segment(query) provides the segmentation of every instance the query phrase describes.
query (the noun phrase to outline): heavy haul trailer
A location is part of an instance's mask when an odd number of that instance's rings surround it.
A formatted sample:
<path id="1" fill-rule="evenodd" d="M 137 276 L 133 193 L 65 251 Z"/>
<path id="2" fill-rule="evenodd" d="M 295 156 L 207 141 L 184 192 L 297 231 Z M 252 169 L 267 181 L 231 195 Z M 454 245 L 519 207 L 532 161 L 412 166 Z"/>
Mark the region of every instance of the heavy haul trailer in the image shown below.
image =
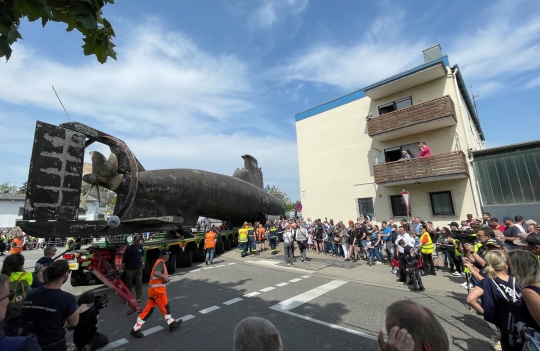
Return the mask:
<path id="1" fill-rule="evenodd" d="M 265 192 L 263 188 L 263 174 L 255 158 L 244 154 L 244 168 L 235 170 L 233 176 L 229 176 L 195 169 L 172 169 L 146 170 L 135 156 L 126 143 L 115 137 L 80 123 L 70 122 L 57 126 L 37 121 L 28 179 L 26 196 L 22 220 L 17 221 L 17 225 L 29 235 L 40 238 L 49 237 L 103 237 L 88 249 L 65 253 L 73 268 L 72 281 L 78 286 L 96 278 L 113 290 L 120 299 L 130 307 L 132 312 L 139 310 L 139 305 L 123 282 L 118 270 L 125 247 L 134 236 L 125 233 L 157 232 L 161 233 L 145 243 L 146 277 L 158 256 L 159 249 L 168 248 L 173 254 L 169 263 L 170 271 L 174 271 L 177 265 L 190 265 L 193 260 L 204 261 L 204 241 L 202 233 L 190 233 L 200 217 L 219 218 L 231 225 L 258 221 L 265 222 L 267 215 L 282 215 L 285 209 L 283 201 Z M 99 202 L 100 187 L 116 192 L 117 199 L 113 214 L 117 220 L 114 226 L 99 220 L 89 221 L 79 220 L 79 207 L 86 209 L 86 200 L 93 187 L 97 188 Z M 109 146 L 111 153 L 108 158 L 96 151 L 90 152 L 92 162 L 91 173 L 83 174 L 85 150 L 96 142 Z M 226 230 L 220 233 L 216 250 L 218 254 L 237 245 L 236 231 Z M 81 181 L 91 186 L 81 199 Z"/>
<path id="2" fill-rule="evenodd" d="M 190 267 L 193 262 L 205 262 L 204 232 L 194 232 L 190 234 L 185 234 L 183 238 L 177 238 L 175 232 L 170 231 L 156 234 L 150 239 L 142 242 L 145 265 L 143 272 L 143 282 L 149 282 L 151 270 L 162 249 L 169 249 L 170 255 L 167 264 L 167 269 L 170 274 L 175 273 L 177 267 Z M 71 286 L 78 286 L 88 285 L 92 280 L 99 284 L 101 280 L 97 278 L 94 272 L 100 259 L 106 260 L 111 266 L 114 271 L 119 269 L 126 246 L 132 243 L 134 235 L 128 234 L 124 235 L 114 235 L 94 239 L 90 248 L 83 250 L 78 250 L 64 254 L 63 258 L 68 261 L 71 271 Z M 238 235 L 236 229 L 225 229 L 217 234 L 216 254 L 221 254 L 238 245 Z"/>

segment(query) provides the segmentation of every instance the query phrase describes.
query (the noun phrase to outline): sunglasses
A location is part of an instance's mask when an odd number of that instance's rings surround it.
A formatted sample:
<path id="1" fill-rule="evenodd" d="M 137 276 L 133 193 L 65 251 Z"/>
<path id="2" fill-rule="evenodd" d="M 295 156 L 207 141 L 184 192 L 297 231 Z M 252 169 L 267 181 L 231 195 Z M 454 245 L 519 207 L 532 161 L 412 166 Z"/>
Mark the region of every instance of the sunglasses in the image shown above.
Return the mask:
<path id="1" fill-rule="evenodd" d="M 15 295 L 15 291 L 14 290 L 10 290 L 9 294 L 0 298 L 0 302 L 1 301 L 7 298 L 11 299 Z"/>

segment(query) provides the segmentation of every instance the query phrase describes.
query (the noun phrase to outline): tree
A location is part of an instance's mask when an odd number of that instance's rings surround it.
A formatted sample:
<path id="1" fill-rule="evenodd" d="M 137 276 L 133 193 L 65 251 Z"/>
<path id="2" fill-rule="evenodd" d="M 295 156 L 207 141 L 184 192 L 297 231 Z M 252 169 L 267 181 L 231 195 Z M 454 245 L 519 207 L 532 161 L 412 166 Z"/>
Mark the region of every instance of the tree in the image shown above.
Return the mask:
<path id="1" fill-rule="evenodd" d="M 11 45 L 22 38 L 18 30 L 20 26 L 21 19 L 26 18 L 32 22 L 40 19 L 43 27 L 50 21 L 67 23 L 67 31 L 78 30 L 83 36 L 84 45 L 82 46 L 84 55 L 95 55 L 100 63 L 105 63 L 108 56 L 116 60 L 116 53 L 111 38 L 115 36 L 114 31 L 109 21 L 102 17 L 102 8 L 108 3 L 113 4 L 115 0 L 1 0 L 0 5 L 0 57 L 10 58 L 12 51 Z"/>
<path id="2" fill-rule="evenodd" d="M 18 194 L 26 194 L 27 188 L 27 182 L 24 182 L 21 187 L 18 188 L 17 193 Z"/>
<path id="3" fill-rule="evenodd" d="M 18 189 L 18 187 L 14 185 L 10 185 L 10 182 L 0 183 L 0 194 L 16 194 Z"/>
<path id="4" fill-rule="evenodd" d="M 271 188 L 267 185 L 266 191 L 271 194 L 281 199 L 283 202 L 285 206 L 285 210 L 288 211 L 294 211 L 296 206 L 296 202 L 292 202 L 290 198 L 285 192 L 281 191 L 278 187 L 274 186 Z"/>

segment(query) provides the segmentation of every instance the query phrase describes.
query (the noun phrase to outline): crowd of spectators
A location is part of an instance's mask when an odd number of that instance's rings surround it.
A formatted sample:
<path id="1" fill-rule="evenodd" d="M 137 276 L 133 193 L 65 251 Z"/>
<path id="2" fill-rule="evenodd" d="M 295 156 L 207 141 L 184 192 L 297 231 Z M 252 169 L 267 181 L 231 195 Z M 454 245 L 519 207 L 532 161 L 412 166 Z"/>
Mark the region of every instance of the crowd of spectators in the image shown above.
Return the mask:
<path id="1" fill-rule="evenodd" d="M 18 238 L 21 242 L 22 251 L 30 250 L 43 249 L 48 246 L 65 247 L 67 242 L 66 238 L 36 238 L 24 233 L 20 228 L 0 228 L 0 256 L 2 256 L 9 252 L 12 247 L 16 245 L 14 240 Z M 76 238 L 78 245 L 85 245 L 90 244 L 91 238 Z"/>
<path id="2" fill-rule="evenodd" d="M 535 220 L 524 220 L 523 216 L 503 217 L 501 221 L 485 212 L 482 217 L 467 216 L 461 223 L 453 222 L 442 228 L 435 228 L 432 222 L 413 216 L 410 222 L 404 219 L 397 223 L 391 218 L 376 225 L 369 216 L 357 218 L 356 222 L 336 222 L 332 219 L 305 219 L 282 220 L 277 224 L 284 237 L 293 237 L 289 241 L 298 243 L 298 247 L 314 253 L 348 261 L 373 265 L 387 264 L 392 267 L 392 272 L 398 276 L 398 281 L 410 285 L 415 291 L 426 291 L 421 276 L 443 274 L 465 280 L 460 285 L 469 291 L 468 303 L 489 322 L 494 324 L 499 330 L 499 340 L 493 345 L 496 350 L 522 350 L 525 344 L 530 348 L 535 342 L 540 345 L 540 237 Z M 294 245 L 291 251 L 287 256 L 294 255 Z M 290 257 L 286 257 L 286 262 L 294 262 Z M 302 252 L 302 261 L 305 262 L 305 252 Z"/>

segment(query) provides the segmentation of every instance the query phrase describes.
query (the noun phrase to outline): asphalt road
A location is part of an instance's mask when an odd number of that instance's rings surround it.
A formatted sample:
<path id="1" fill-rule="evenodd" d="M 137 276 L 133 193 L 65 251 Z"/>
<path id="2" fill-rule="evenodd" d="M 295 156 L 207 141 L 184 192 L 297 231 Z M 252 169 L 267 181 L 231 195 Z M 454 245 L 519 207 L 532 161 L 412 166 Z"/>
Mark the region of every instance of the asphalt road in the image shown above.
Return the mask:
<path id="1" fill-rule="evenodd" d="M 471 314 L 464 304 L 465 293 L 432 289 L 426 281 L 427 293 L 412 292 L 395 282 L 388 270 L 378 266 L 379 272 L 365 266 L 352 268 L 340 262 L 335 264 L 332 271 L 316 268 L 332 266 L 325 258 L 316 256 L 310 261 L 311 268 L 298 262 L 294 267 L 284 267 L 280 256 L 263 255 L 241 259 L 236 250 L 215 258 L 213 267 L 195 263 L 191 268 L 179 269 L 167 289 L 173 317 L 185 320 L 180 328 L 170 334 L 164 319 L 157 310 L 142 328 L 145 333 L 144 339 L 134 339 L 128 334 L 136 320 L 137 314 L 127 315 L 128 308 L 109 291 L 109 305 L 102 311 L 98 330 L 108 335 L 111 345 L 103 349 L 124 350 L 232 350 L 232 338 L 236 324 L 248 316 L 258 316 L 268 319 L 280 330 L 285 350 L 379 350 L 375 335 L 384 327 L 384 310 L 392 302 L 399 299 L 412 299 L 432 309 L 449 335 L 451 350 L 491 350 L 489 337 L 494 331 L 478 316 Z M 68 282 L 63 289 L 76 294 L 93 288 L 97 293 L 105 293 L 109 290 L 100 285 L 72 288 Z M 380 277 L 380 284 L 372 279 L 368 282 L 362 282 L 362 269 L 370 269 Z M 25 251 L 26 267 L 31 267 L 41 254 L 35 251 Z"/>

